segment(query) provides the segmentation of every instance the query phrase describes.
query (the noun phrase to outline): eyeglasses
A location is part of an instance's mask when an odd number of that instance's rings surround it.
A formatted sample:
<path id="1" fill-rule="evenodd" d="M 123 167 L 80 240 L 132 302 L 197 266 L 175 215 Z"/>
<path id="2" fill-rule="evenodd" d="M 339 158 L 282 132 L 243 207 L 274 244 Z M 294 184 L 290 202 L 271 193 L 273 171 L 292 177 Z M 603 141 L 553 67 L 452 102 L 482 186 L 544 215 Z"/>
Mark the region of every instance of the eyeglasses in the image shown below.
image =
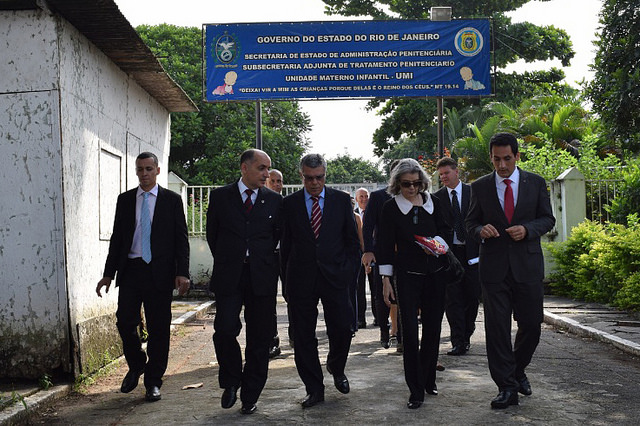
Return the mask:
<path id="1" fill-rule="evenodd" d="M 401 181 L 400 183 L 401 187 L 406 188 L 414 187 L 419 188 L 422 186 L 423 182 L 421 181 Z"/>
<path id="2" fill-rule="evenodd" d="M 320 174 L 322 175 L 311 176 L 307 175 L 303 175 L 304 180 L 309 181 L 321 181 L 325 178 L 325 174 Z"/>

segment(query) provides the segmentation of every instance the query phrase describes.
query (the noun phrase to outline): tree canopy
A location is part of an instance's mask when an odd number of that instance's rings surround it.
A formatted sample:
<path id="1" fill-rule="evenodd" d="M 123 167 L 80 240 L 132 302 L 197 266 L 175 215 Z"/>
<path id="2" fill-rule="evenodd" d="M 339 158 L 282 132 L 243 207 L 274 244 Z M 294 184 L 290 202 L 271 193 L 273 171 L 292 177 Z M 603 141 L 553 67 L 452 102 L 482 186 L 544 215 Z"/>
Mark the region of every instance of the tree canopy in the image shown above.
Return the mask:
<path id="1" fill-rule="evenodd" d="M 597 47 L 596 57 L 592 68 L 595 72 L 594 78 L 587 88 L 586 95 L 593 103 L 593 110 L 600 115 L 606 136 L 611 140 L 616 141 L 620 147 L 636 152 L 640 151 L 640 11 L 637 0 L 605 0 L 600 14 L 601 34 L 595 43 Z"/>
<path id="2" fill-rule="evenodd" d="M 494 61 L 499 69 L 520 59 L 530 62 L 541 60 L 558 59 L 566 67 L 574 55 L 571 42 L 565 31 L 552 26 L 537 26 L 527 22 L 515 24 L 505 13 L 516 9 L 531 0 L 454 0 L 446 3 L 452 7 L 453 18 L 475 18 L 488 17 L 492 18 L 495 43 Z M 385 117 L 373 137 L 374 153 L 380 156 L 403 138 L 416 139 L 416 143 L 424 150 L 432 151 L 436 143 L 433 118 L 436 114 L 436 100 L 404 98 L 395 98 L 386 101 L 377 113 Z M 330 15 L 355 16 L 370 16 L 376 19 L 429 19 L 430 7 L 442 5 L 439 1 L 425 0 L 322 0 L 326 5 L 326 12 Z M 527 72 L 523 74 L 496 72 L 496 100 L 516 107 L 526 98 L 554 91 L 558 93 L 570 93 L 573 89 L 559 82 L 565 77 L 561 70 L 553 68 L 547 71 Z M 447 100 L 447 106 L 460 109 L 470 104 L 478 104 L 479 100 Z M 370 110 L 378 108 L 385 100 L 377 99 L 369 103 Z"/>
<path id="3" fill-rule="evenodd" d="M 195 102 L 200 112 L 173 114 L 171 126 L 172 139 L 169 169 L 175 172 L 190 184 L 226 184 L 239 177 L 239 157 L 243 150 L 256 146 L 255 103 L 207 103 L 202 100 L 202 35 L 200 27 L 181 27 L 165 24 L 155 26 L 143 25 L 136 28 L 141 37 L 159 59 L 167 72 Z M 297 180 L 299 159 L 309 144 L 305 134 L 310 128 L 310 119 L 300 110 L 298 102 L 262 102 L 263 120 L 262 126 L 263 148 L 272 158 L 272 166 L 283 172 L 285 181 Z"/>
<path id="4" fill-rule="evenodd" d="M 327 176 L 326 180 L 328 184 L 366 182 L 373 182 L 377 183 L 385 181 L 385 177 L 375 164 L 362 158 L 355 158 L 351 157 L 347 154 L 342 154 L 333 159 L 327 160 Z"/>

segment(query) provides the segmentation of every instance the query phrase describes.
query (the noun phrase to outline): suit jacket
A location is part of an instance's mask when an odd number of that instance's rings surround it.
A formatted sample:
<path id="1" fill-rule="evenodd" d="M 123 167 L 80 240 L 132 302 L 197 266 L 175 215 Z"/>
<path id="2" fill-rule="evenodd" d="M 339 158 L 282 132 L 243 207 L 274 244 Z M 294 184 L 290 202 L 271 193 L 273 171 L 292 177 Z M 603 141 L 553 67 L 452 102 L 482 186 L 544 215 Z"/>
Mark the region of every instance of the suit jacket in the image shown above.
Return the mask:
<path id="1" fill-rule="evenodd" d="M 278 259 L 275 250 L 281 234 L 281 222 L 282 196 L 265 187 L 259 189 L 253 208 L 248 213 L 244 205 L 237 182 L 213 190 L 210 195 L 207 216 L 207 241 L 214 260 L 210 289 L 217 294 L 231 294 L 240 290 L 242 270 L 248 250 L 251 281 L 254 294 L 263 296 L 276 295 L 279 269 Z"/>
<path id="2" fill-rule="evenodd" d="M 387 192 L 387 187 L 374 191 L 371 193 L 363 219 L 363 228 L 364 252 L 374 252 L 375 255 L 377 235 L 380 225 L 380 221 L 382 214 L 382 208 L 385 202 L 392 197 Z"/>
<path id="3" fill-rule="evenodd" d="M 325 199 L 319 236 L 317 241 L 312 229 L 305 203 L 304 189 L 285 197 L 283 206 L 284 218 L 284 227 L 280 250 L 283 280 L 287 288 L 288 297 L 294 297 L 301 290 L 307 289 L 314 285 L 318 274 L 322 274 L 329 283 L 337 288 L 342 289 L 355 282 L 360 258 L 359 251 L 360 245 L 349 194 L 325 186 Z"/>
<path id="4" fill-rule="evenodd" d="M 510 269 L 515 280 L 519 282 L 541 281 L 544 276 L 544 262 L 540 241 L 540 237 L 553 228 L 555 221 L 551 208 L 549 195 L 545 180 L 538 175 L 520 170 L 520 177 L 517 202 L 511 224 L 509 224 L 498 199 L 495 181 L 495 172 L 484 176 L 473 182 L 470 208 L 466 220 L 467 235 L 481 243 L 479 271 L 482 282 L 502 282 Z M 522 240 L 516 242 L 510 238 L 504 229 L 515 225 L 523 225 L 527 231 L 527 236 Z M 501 235 L 497 238 L 481 239 L 480 232 L 484 224 L 492 224 Z"/>
<path id="5" fill-rule="evenodd" d="M 152 222 L 151 235 L 151 246 L 152 258 L 151 265 L 154 284 L 171 289 L 175 287 L 175 276 L 182 276 L 189 277 L 189 245 L 187 228 L 182 201 L 179 195 L 167 189 L 158 186 L 158 193 Z M 104 276 L 112 277 L 116 276 L 116 286 L 121 284 L 126 273 L 128 254 L 131 248 L 136 224 L 136 195 L 138 187 L 118 195 L 113 232 L 110 240 L 109 251 L 105 266 Z"/>
<path id="6" fill-rule="evenodd" d="M 446 186 L 444 186 L 434 193 L 434 197 L 438 198 L 442 207 L 442 212 L 445 222 L 453 229 L 455 224 L 453 209 L 449 193 Z M 471 195 L 471 186 L 462 182 L 462 197 L 461 214 L 463 221 L 467 215 L 469 210 Z M 465 243 L 466 260 L 472 259 L 479 256 L 479 244 L 472 238 L 466 238 Z"/>

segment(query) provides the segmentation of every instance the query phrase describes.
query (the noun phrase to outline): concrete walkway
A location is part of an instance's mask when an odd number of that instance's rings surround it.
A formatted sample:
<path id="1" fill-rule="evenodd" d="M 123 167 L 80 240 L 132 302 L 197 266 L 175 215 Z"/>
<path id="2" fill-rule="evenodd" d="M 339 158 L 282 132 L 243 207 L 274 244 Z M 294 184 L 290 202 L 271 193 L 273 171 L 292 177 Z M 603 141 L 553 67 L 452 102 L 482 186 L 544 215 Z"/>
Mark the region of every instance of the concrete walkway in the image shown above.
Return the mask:
<path id="1" fill-rule="evenodd" d="M 472 339 L 472 350 L 462 358 L 443 355 L 450 348 L 448 323 L 444 319 L 440 352 L 446 370 L 438 375 L 439 396 L 427 396 L 420 410 L 406 410 L 408 391 L 404 382 L 401 356 L 393 349 L 383 349 L 379 344 L 379 330 L 370 327 L 359 331 L 353 341 L 346 372 L 351 384 L 351 394 L 343 395 L 335 391 L 330 375 L 325 375 L 325 403 L 303 411 L 298 403 L 306 394 L 296 371 L 292 351 L 286 337 L 286 305 L 280 299 L 278 308 L 282 354 L 270 363 L 269 381 L 258 403 L 258 410 L 252 417 L 239 414 L 240 402 L 230 410 L 221 410 L 216 364 L 211 341 L 214 304 L 179 301 L 174 303 L 174 330 L 169 367 L 162 390 L 163 400 L 152 404 L 143 402 L 143 385 L 130 394 L 120 394 L 119 384 L 127 368 L 123 363 L 111 372 L 99 391 L 91 391 L 46 416 L 45 423 L 62 424 L 213 424 L 218 423 L 303 424 L 324 424 L 338 422 L 351 424 L 410 423 L 454 423 L 479 424 L 515 421 L 519 413 L 512 410 L 489 410 L 489 401 L 497 392 L 487 369 L 482 309 L 477 320 L 477 330 Z M 545 322 L 556 328 L 609 343 L 634 357 L 640 354 L 640 324 L 637 317 L 596 304 L 590 304 L 557 297 L 545 297 Z M 14 424 L 28 420 L 35 409 L 45 407 L 70 393 L 71 385 L 62 384 L 45 391 L 27 387 L 15 390 L 25 397 L 26 411 L 23 403 L 18 402 L 0 412 L 0 424 Z M 520 406 L 539 411 L 529 412 L 528 416 L 540 422 L 553 422 L 568 402 L 555 400 L 549 389 L 536 394 L 536 389 L 552 380 L 538 370 L 535 356 L 530 374 L 535 396 L 521 398 Z M 321 361 L 325 361 L 328 348 L 323 322 L 319 321 L 318 333 Z"/>

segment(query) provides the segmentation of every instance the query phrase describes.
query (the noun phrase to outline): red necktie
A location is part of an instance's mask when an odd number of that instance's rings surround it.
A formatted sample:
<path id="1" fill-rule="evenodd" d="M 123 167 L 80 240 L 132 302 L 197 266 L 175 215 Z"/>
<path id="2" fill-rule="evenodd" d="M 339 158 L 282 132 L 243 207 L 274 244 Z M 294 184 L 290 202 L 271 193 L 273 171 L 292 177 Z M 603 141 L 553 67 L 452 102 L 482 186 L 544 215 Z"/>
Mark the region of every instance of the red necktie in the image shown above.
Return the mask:
<path id="1" fill-rule="evenodd" d="M 513 182 L 509 179 L 505 179 L 503 182 L 507 185 L 506 186 L 504 197 L 504 212 L 509 224 L 511 224 L 512 219 L 514 211 L 514 200 L 513 193 L 512 189 L 510 185 Z"/>
<path id="2" fill-rule="evenodd" d="M 316 240 L 319 235 L 319 230 L 321 225 L 322 213 L 319 204 L 319 197 L 312 196 L 311 198 L 313 202 L 311 210 L 311 226 L 313 230 Z"/>
<path id="3" fill-rule="evenodd" d="M 247 212 L 250 212 L 253 206 L 253 204 L 251 198 L 253 191 L 250 189 L 246 189 L 245 192 L 247 195 L 247 197 L 244 203 L 245 207 Z"/>

